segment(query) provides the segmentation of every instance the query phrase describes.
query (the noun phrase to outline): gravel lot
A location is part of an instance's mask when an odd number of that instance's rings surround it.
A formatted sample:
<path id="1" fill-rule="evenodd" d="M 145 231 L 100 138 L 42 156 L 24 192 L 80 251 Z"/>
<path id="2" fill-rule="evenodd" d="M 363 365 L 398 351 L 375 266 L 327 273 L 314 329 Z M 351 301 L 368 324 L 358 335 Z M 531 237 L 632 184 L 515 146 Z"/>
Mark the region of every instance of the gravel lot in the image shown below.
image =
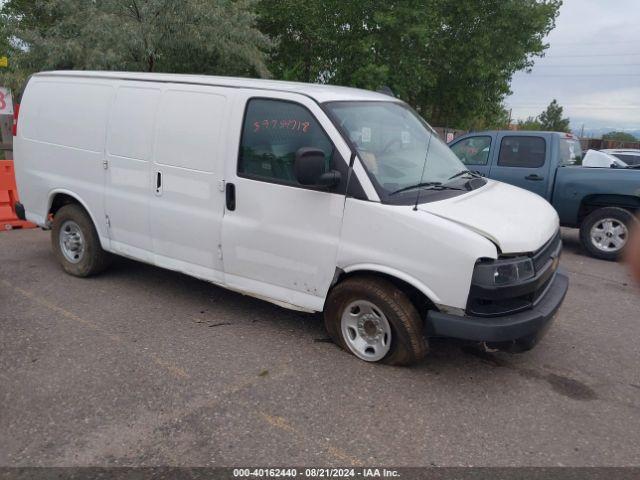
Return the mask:
<path id="1" fill-rule="evenodd" d="M 575 231 L 564 231 L 565 249 L 562 262 L 572 278 L 569 294 L 546 338 L 533 350 L 522 355 L 480 354 L 453 341 L 438 340 L 425 362 L 409 369 L 365 364 L 328 342 L 320 317 L 288 311 L 179 274 L 121 259 L 106 274 L 87 280 L 65 275 L 52 256 L 48 232 L 29 230 L 0 233 L 0 465 L 161 465 L 218 466 L 386 465 L 390 466 L 469 465 L 640 465 L 640 292 L 622 265 L 593 259 L 582 253 Z"/>

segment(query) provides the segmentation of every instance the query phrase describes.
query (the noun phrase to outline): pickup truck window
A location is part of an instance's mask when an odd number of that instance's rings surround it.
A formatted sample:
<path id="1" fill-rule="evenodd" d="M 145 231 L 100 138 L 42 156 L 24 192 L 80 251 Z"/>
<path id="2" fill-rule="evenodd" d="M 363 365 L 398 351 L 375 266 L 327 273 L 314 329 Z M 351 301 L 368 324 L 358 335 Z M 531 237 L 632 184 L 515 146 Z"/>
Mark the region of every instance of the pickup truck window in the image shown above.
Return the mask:
<path id="1" fill-rule="evenodd" d="M 298 185 L 293 168 L 296 151 L 301 148 L 310 147 L 321 149 L 325 154 L 326 169 L 330 169 L 333 152 L 333 144 L 311 112 L 302 105 L 288 101 L 257 98 L 249 101 L 245 113 L 238 164 L 238 175 L 278 183 Z"/>
<path id="2" fill-rule="evenodd" d="M 546 142 L 544 138 L 532 136 L 509 136 L 502 139 L 500 149 L 498 161 L 498 166 L 528 168 L 538 168 L 543 166 L 545 161 Z"/>
<path id="3" fill-rule="evenodd" d="M 464 139 L 451 147 L 452 150 L 465 165 L 487 165 L 488 161 L 491 144 L 491 136 L 475 136 Z"/>
<path id="4" fill-rule="evenodd" d="M 567 138 L 561 138 L 559 144 L 559 149 L 560 157 L 559 159 L 560 165 L 582 165 L 583 154 L 579 140 Z"/>

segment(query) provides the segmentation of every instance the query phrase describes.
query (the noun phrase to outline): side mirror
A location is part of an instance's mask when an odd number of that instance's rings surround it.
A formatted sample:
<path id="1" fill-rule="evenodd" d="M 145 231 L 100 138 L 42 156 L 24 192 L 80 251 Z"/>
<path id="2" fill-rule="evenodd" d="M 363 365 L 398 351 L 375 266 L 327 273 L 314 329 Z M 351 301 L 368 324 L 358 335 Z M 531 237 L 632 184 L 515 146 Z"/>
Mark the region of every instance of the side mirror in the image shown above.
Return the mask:
<path id="1" fill-rule="evenodd" d="M 330 188 L 336 185 L 340 182 L 341 176 L 339 172 L 334 170 L 326 171 L 325 153 L 319 149 L 311 147 L 303 147 L 296 152 L 294 164 L 294 172 L 296 179 L 301 185 L 318 187 L 323 188 Z"/>

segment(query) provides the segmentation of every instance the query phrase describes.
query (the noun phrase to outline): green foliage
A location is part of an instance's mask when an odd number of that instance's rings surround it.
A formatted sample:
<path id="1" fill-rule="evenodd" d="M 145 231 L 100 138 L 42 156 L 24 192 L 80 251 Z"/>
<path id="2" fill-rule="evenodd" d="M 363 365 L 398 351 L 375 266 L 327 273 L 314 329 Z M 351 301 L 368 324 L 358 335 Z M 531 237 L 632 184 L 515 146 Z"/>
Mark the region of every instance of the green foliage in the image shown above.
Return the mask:
<path id="1" fill-rule="evenodd" d="M 621 131 L 613 131 L 603 135 L 602 138 L 604 140 L 610 140 L 624 142 L 636 142 L 640 141 L 633 135 L 629 133 Z"/>
<path id="2" fill-rule="evenodd" d="M 563 107 L 560 106 L 554 98 L 546 110 L 541 113 L 538 118 L 541 125 L 541 129 L 543 130 L 559 132 L 570 132 L 569 124 L 571 119 L 567 118 L 563 118 Z"/>
<path id="3" fill-rule="evenodd" d="M 511 122 L 511 112 L 501 105 L 495 107 L 494 111 L 490 114 L 483 117 L 477 117 L 467 122 L 467 129 L 474 131 L 483 130 L 498 130 L 507 129 Z"/>
<path id="4" fill-rule="evenodd" d="M 185 0 L 178 2 L 171 0 L 102 0 L 88 1 L 66 0 L 8 0 L 2 8 L 2 38 L 11 40 L 13 46 L 11 54 L 12 67 L 5 75 L 4 82 L 19 90 L 28 75 L 37 71 L 53 69 L 87 69 L 122 70 L 268 76 L 264 52 L 272 46 L 267 37 L 255 28 L 254 0 Z"/>
<path id="5" fill-rule="evenodd" d="M 517 124 L 518 124 L 518 130 L 531 130 L 538 131 L 543 130 L 541 122 L 537 119 L 539 118 L 530 116 L 525 120 L 519 120 Z"/>
<path id="6" fill-rule="evenodd" d="M 571 119 L 567 118 L 563 118 L 563 107 L 560 106 L 555 98 L 542 113 L 535 118 L 531 116 L 524 120 L 518 120 L 518 130 L 533 130 L 538 131 L 542 130 L 546 131 L 565 132 L 570 132 L 569 124 Z"/>
<path id="7" fill-rule="evenodd" d="M 28 75 L 37 71 L 52 69 L 102 69 L 268 76 L 270 70 L 275 78 L 336 84 L 373 89 L 387 86 L 435 125 L 462 128 L 503 128 L 509 119 L 502 104 L 514 72 L 532 67 L 535 56 L 541 56 L 546 48 L 543 39 L 553 26 L 562 0 L 349 0 L 181 0 L 6 0 L 0 8 L 0 39 L 9 44 L 11 68 L 2 73 L 1 81 L 19 91 Z"/>
<path id="8" fill-rule="evenodd" d="M 511 76 L 517 71 L 531 67 L 535 56 L 540 56 L 546 48 L 542 38 L 553 28 L 561 1 L 556 0 L 462 0 L 455 2 L 440 0 L 353 0 L 346 2 L 335 0 L 309 0 L 302 2 L 295 0 L 261 0 L 258 8 L 260 29 L 278 42 L 269 59 L 269 67 L 276 77 L 302 81 L 323 82 L 374 89 L 385 85 L 417 109 L 434 125 L 463 128 L 503 123 L 505 114 L 501 102 L 508 93 Z"/>

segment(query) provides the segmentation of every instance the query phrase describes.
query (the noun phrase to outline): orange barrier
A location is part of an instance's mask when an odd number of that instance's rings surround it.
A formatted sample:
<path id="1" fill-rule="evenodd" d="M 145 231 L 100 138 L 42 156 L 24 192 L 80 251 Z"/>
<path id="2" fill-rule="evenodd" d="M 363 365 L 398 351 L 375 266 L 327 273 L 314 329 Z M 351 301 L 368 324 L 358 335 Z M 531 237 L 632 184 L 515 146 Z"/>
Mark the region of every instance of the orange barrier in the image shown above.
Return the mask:
<path id="1" fill-rule="evenodd" d="M 16 228 L 35 228 L 36 225 L 30 222 L 21 220 L 17 217 L 15 210 L 15 204 L 18 200 L 18 196 L 15 178 L 13 160 L 0 160 L 0 229 L 9 230 Z"/>

